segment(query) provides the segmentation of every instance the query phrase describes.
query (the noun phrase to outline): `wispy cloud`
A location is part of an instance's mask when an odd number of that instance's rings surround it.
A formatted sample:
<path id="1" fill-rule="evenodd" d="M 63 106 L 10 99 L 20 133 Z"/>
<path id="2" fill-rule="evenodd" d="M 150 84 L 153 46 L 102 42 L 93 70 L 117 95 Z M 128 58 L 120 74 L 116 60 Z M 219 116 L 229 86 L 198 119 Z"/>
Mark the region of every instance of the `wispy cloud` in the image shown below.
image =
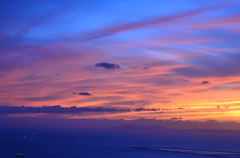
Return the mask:
<path id="1" fill-rule="evenodd" d="M 68 40 L 80 42 L 96 39 L 105 37 L 116 34 L 121 32 L 139 28 L 146 27 L 154 25 L 168 23 L 168 22 L 172 22 L 193 16 L 203 13 L 209 10 L 211 10 L 221 6 L 215 6 L 207 8 L 180 13 L 175 14 L 163 17 L 153 17 L 145 19 L 141 21 L 127 24 L 109 27 L 95 31 L 90 32 L 82 34 L 80 34 L 74 37 L 69 37 L 65 39 L 61 39 L 69 41 Z"/>

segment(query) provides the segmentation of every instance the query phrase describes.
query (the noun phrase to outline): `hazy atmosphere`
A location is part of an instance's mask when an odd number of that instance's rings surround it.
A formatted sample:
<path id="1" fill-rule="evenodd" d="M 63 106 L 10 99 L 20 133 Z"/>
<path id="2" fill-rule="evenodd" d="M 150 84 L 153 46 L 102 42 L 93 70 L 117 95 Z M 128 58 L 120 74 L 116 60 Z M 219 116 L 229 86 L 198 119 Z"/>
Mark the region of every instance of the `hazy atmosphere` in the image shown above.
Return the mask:
<path id="1" fill-rule="evenodd" d="M 214 157 L 229 158 L 240 158 L 240 31 L 240 0 L 0 0 L 0 158 L 14 158 L 18 157 L 35 158 L 210 158 Z"/>
<path id="2" fill-rule="evenodd" d="M 9 127 L 21 126 L 43 128 L 59 126 L 55 122 L 61 122 L 60 126 L 72 128 L 79 128 L 79 123 L 85 127 L 106 127 L 131 124 L 142 125 L 159 125 L 171 128 L 203 128 L 240 129 L 239 119 L 240 113 L 240 23 L 240 0 L 219 0 L 215 1 L 203 0 L 183 0 L 179 1 L 169 0 L 123 0 L 119 1 L 109 0 L 96 0 L 84 1 L 72 0 L 68 1 L 60 0 L 2 0 L 0 6 L 0 126 Z"/>

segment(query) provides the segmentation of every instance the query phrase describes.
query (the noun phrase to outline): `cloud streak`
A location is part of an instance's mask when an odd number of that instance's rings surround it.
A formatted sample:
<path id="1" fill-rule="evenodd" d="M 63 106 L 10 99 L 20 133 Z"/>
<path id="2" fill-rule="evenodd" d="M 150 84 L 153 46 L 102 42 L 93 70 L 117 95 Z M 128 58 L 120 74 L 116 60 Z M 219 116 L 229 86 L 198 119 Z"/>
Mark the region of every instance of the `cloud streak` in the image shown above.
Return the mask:
<path id="1" fill-rule="evenodd" d="M 174 21 L 183 19 L 189 17 L 195 16 L 209 10 L 219 7 L 220 6 L 215 6 L 207 8 L 201 9 L 186 12 L 174 14 L 169 16 L 163 17 L 154 17 L 150 18 L 137 22 L 121 25 L 109 27 L 95 31 L 90 32 L 82 34 L 79 34 L 78 37 L 68 38 L 64 39 L 67 40 L 75 40 L 76 42 L 80 42 L 92 40 L 101 38 L 113 35 L 121 32 L 130 30 L 135 29 L 146 27 L 154 25 L 161 24 Z"/>

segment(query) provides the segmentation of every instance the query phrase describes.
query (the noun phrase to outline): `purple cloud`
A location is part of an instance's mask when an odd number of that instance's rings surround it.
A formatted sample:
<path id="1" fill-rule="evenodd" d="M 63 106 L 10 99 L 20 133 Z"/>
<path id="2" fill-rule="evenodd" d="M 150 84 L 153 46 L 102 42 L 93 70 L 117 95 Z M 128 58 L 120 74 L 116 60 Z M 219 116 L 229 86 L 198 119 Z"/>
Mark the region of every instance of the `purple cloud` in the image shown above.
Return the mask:
<path id="1" fill-rule="evenodd" d="M 70 107 L 62 107 L 59 105 L 55 105 L 57 106 L 51 106 L 33 107 L 28 107 L 22 106 L 18 107 L 8 106 L 0 106 L 0 114 L 9 114 L 26 113 L 75 113 L 92 112 L 129 112 L 132 110 L 128 109 L 122 109 L 112 108 L 94 107 L 78 107 L 74 106 Z"/>
<path id="2" fill-rule="evenodd" d="M 70 114 L 88 112 L 110 112 L 110 113 L 114 112 L 114 113 L 118 112 L 122 112 L 141 111 L 157 111 L 161 109 L 149 108 L 140 108 L 132 109 L 124 108 L 126 109 L 114 108 L 95 107 L 78 107 L 74 106 L 68 107 L 63 107 L 59 105 L 54 105 L 56 106 L 51 106 L 33 107 L 21 106 L 15 107 L 17 106 L 0 106 L 0 114 L 9 114 L 28 113 L 53 113 L 66 114 Z"/>
<path id="3" fill-rule="evenodd" d="M 120 68 L 120 66 L 116 64 L 104 62 L 100 63 L 99 63 L 94 66 L 97 67 L 102 67 L 106 69 L 116 69 Z"/>
<path id="4" fill-rule="evenodd" d="M 87 92 L 79 92 L 78 95 L 81 95 L 90 96 L 91 94 Z"/>

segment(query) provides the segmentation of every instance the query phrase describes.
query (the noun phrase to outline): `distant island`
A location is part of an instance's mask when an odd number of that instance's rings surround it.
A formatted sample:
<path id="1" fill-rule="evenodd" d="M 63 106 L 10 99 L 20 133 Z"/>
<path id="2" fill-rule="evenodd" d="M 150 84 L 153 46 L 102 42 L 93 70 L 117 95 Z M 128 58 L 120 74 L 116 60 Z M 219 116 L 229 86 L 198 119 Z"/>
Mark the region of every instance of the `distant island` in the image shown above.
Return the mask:
<path id="1" fill-rule="evenodd" d="M 239 134 L 240 136 L 240 130 L 235 130 L 217 129 L 178 129 L 166 128 L 161 126 L 157 126 L 143 125 L 142 126 L 138 125 L 134 125 L 130 124 L 131 125 L 118 126 L 114 127 L 102 128 L 92 128 L 87 130 L 91 130 L 106 131 L 123 132 L 132 132 L 133 134 L 144 133 L 200 133 L 205 134 L 203 133 L 210 134 Z"/>

